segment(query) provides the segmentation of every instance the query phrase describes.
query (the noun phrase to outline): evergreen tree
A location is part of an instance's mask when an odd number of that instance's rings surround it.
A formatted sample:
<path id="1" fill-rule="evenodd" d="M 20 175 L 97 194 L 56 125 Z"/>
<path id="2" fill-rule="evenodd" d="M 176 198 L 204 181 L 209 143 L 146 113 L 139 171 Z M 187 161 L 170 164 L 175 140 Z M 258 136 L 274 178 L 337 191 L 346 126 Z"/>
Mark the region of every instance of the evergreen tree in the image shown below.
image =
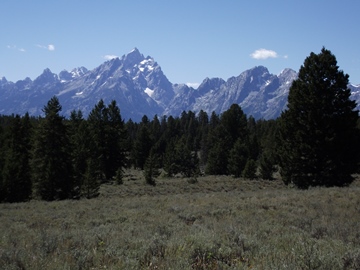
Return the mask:
<path id="1" fill-rule="evenodd" d="M 210 117 L 209 125 L 210 125 L 211 130 L 213 130 L 220 124 L 220 120 L 219 116 L 214 112 L 216 111 L 213 111 Z"/>
<path id="2" fill-rule="evenodd" d="M 52 200 L 72 198 L 74 185 L 73 173 L 69 146 L 70 144 L 68 139 L 66 127 L 63 120 L 63 117 L 59 115 L 61 108 L 58 98 L 55 96 L 49 100 L 49 101 L 43 110 L 45 114 L 45 118 L 41 120 L 36 131 L 31 166 L 32 164 L 33 178 L 36 185 L 36 190 L 41 199 L 48 200 Z"/>
<path id="3" fill-rule="evenodd" d="M 136 168 L 144 169 L 144 166 L 147 159 L 149 155 L 152 144 L 149 131 L 147 125 L 141 125 L 140 129 L 135 140 L 134 144 L 133 153 L 133 157 L 135 164 Z"/>
<path id="4" fill-rule="evenodd" d="M 150 153 L 146 160 L 145 164 L 144 165 L 144 175 L 146 183 L 150 185 L 155 186 L 156 184 L 155 178 L 159 176 L 160 174 L 160 173 L 156 156 L 152 153 Z"/>
<path id="5" fill-rule="evenodd" d="M 151 123 L 150 129 L 150 133 L 151 139 L 153 142 L 158 142 L 162 134 L 161 125 L 157 115 L 155 115 Z"/>
<path id="6" fill-rule="evenodd" d="M 228 161 L 229 153 L 232 147 L 231 142 L 231 137 L 228 133 L 226 129 L 225 129 L 219 124 L 215 129 L 211 131 L 208 137 L 208 145 L 212 147 L 209 150 L 205 172 L 212 175 L 228 175 Z"/>
<path id="7" fill-rule="evenodd" d="M 298 78 L 293 83 L 290 89 L 288 100 L 288 109 L 281 116 L 281 134 L 282 138 L 281 161 L 282 176 L 286 184 L 292 183 L 301 188 L 306 188 L 310 186 L 344 186 L 350 184 L 353 180 L 352 173 L 356 172 L 359 159 L 359 133 L 356 125 L 358 118 L 358 111 L 354 110 L 357 102 L 350 100 L 350 91 L 347 87 L 348 83 L 348 75 L 339 70 L 335 56 L 330 51 L 323 48 L 319 54 L 312 53 L 305 59 L 304 64 L 300 69 Z"/>
<path id="8" fill-rule="evenodd" d="M 198 146 L 197 150 L 198 148 L 200 151 L 200 161 L 199 161 L 201 165 L 205 165 L 207 161 L 208 151 L 209 147 L 207 143 L 207 138 L 209 130 L 209 119 L 207 113 L 202 110 L 201 110 L 198 115 L 197 119 L 199 127 L 197 131 L 196 139 Z"/>
<path id="9" fill-rule="evenodd" d="M 83 180 L 81 191 L 81 196 L 86 197 L 84 198 L 90 199 L 98 196 L 99 194 L 100 185 L 104 180 L 103 178 L 105 177 L 103 173 L 102 172 L 98 170 L 99 166 L 96 166 L 96 160 L 89 158 L 87 161 L 87 165 Z"/>
<path id="10" fill-rule="evenodd" d="M 252 159 L 248 159 L 247 161 L 244 169 L 242 175 L 244 178 L 253 179 L 257 178 L 256 177 L 257 166 L 255 161 Z"/>
<path id="11" fill-rule="evenodd" d="M 22 119 L 17 114 L 10 123 L 8 138 L 8 146 L 5 155 L 5 164 L 2 173 L 4 196 L 4 201 L 9 202 L 18 202 L 30 200 L 32 193 L 32 184 L 30 170 L 30 138 L 31 126 L 28 113 Z"/>
<path id="12" fill-rule="evenodd" d="M 96 167 L 95 171 L 100 172 L 107 177 L 103 180 L 105 181 L 109 179 L 106 174 L 106 170 L 107 166 L 106 163 L 109 157 L 106 131 L 108 122 L 108 112 L 105 104 L 102 98 L 95 106 L 89 114 L 88 118 L 89 134 L 91 142 L 90 155 L 93 162 Z"/>
<path id="13" fill-rule="evenodd" d="M 102 181 L 107 181 L 114 177 L 119 168 L 125 167 L 126 163 L 126 132 L 123 120 L 122 120 L 119 108 L 114 100 L 107 106 L 105 105 L 102 99 L 98 103 L 90 113 L 88 119 L 88 123 L 92 142 L 91 153 L 91 158 L 98 161 L 94 163 L 98 168 L 96 169 L 106 176 Z"/>
<path id="14" fill-rule="evenodd" d="M 107 140 L 108 158 L 106 162 L 106 170 L 105 175 L 110 178 L 116 175 L 118 171 L 125 167 L 127 162 L 126 155 L 126 131 L 124 126 L 124 122 L 121 116 L 119 107 L 117 105 L 115 99 L 108 106 L 108 111 L 107 136 Z"/>
<path id="15" fill-rule="evenodd" d="M 234 175 L 234 177 L 239 177 L 243 174 L 242 173 L 245 168 L 247 160 L 249 156 L 249 153 L 248 148 L 246 144 L 243 140 L 239 138 L 234 145 L 230 152 L 228 162 L 228 169 L 229 173 Z"/>
<path id="16" fill-rule="evenodd" d="M 81 193 L 85 173 L 87 169 L 88 164 L 87 163 L 90 157 L 90 153 L 91 141 L 89 136 L 89 132 L 87 123 L 83 117 L 81 111 L 72 111 L 70 116 L 69 127 L 69 135 L 71 146 L 71 152 L 74 174 L 75 192 L 74 197 L 80 196 L 82 192 Z"/>
<path id="17" fill-rule="evenodd" d="M 260 169 L 260 174 L 262 178 L 263 179 L 273 180 L 273 174 L 276 170 L 275 164 L 274 162 L 274 158 L 270 152 L 271 151 L 264 151 L 261 156 L 259 161 Z"/>
<path id="18" fill-rule="evenodd" d="M 176 142 L 175 147 L 172 142 L 167 149 L 165 164 L 164 168 L 168 175 L 171 176 L 175 174 L 180 173 L 185 177 L 189 177 L 197 175 L 200 173 L 199 166 L 199 160 L 195 151 L 191 152 L 186 143 L 185 135 L 181 139 Z"/>
<path id="19" fill-rule="evenodd" d="M 248 136 L 248 127 L 247 118 L 241 108 L 238 104 L 232 104 L 228 110 L 224 112 L 221 116 L 221 123 L 223 127 L 227 132 L 229 134 L 230 144 L 233 145 L 239 137 L 243 140 L 246 140 Z"/>

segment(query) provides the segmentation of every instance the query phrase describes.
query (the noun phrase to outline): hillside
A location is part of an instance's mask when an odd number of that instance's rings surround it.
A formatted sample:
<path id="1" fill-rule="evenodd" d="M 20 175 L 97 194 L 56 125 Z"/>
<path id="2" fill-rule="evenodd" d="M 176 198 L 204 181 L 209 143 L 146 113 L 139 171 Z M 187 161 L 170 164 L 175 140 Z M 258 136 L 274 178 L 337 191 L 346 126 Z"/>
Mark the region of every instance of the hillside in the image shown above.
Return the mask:
<path id="1" fill-rule="evenodd" d="M 145 57 L 136 47 L 126 55 L 105 62 L 92 70 L 83 67 L 75 68 L 70 71 L 64 70 L 57 74 L 53 73 L 47 68 L 34 81 L 29 78 L 15 82 L 7 81 L 4 77 L 0 79 L 0 114 L 6 115 L 17 114 L 23 115 L 27 112 L 33 116 L 43 115 L 43 108 L 49 99 L 55 95 L 59 98 L 63 108 L 63 114 L 68 117 L 73 110 L 81 110 L 86 117 L 94 106 L 101 98 L 107 103 L 113 100 L 117 101 L 124 119 L 138 122 L 145 114 L 151 119 L 156 115 L 160 116 L 164 115 L 177 117 L 184 111 L 192 111 L 198 114 L 202 109 L 209 115 L 214 111 L 219 114 L 227 110 L 233 104 L 238 104 L 248 116 L 252 116 L 256 119 L 275 119 L 286 109 L 288 92 L 292 82 L 297 76 L 296 71 L 286 68 L 279 74 L 271 74 L 265 66 L 257 66 L 239 73 L 233 72 L 238 76 L 233 76 L 227 79 L 217 78 L 205 78 L 196 90 L 186 84 L 170 82 L 159 64 L 150 56 Z M 352 98 L 360 102 L 360 85 L 349 85 L 353 94 Z"/>

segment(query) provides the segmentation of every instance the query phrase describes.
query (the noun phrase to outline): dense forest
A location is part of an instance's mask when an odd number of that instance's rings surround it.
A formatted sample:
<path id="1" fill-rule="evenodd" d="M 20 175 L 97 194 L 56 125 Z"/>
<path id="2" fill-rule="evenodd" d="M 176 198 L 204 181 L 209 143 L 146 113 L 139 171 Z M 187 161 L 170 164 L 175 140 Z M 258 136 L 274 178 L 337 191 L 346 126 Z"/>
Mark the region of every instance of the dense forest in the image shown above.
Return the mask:
<path id="1" fill-rule="evenodd" d="M 24 201 L 34 198 L 49 200 L 86 197 L 90 198 L 98 195 L 99 185 L 111 181 L 121 184 L 125 167 L 133 167 L 143 170 L 147 183 L 155 185 L 155 179 L 161 168 L 167 176 L 181 175 L 195 179 L 201 174 L 212 174 L 242 176 L 249 178 L 261 177 L 270 180 L 275 167 L 276 162 L 275 155 L 276 121 L 257 121 L 245 115 L 239 105 L 234 104 L 227 111 L 220 115 L 213 113 L 209 116 L 203 110 L 196 114 L 190 111 L 182 113 L 180 117 L 155 117 L 151 120 L 145 115 L 140 123 L 135 123 L 131 119 L 125 122 L 115 101 L 107 105 L 100 99 L 86 119 L 80 111 L 73 111 L 69 119 L 61 117 L 61 105 L 57 97 L 53 97 L 44 108 L 45 117 L 31 117 L 24 115 L 1 116 L 1 201 L 11 202 Z"/>
<path id="2" fill-rule="evenodd" d="M 85 119 L 81 111 L 74 110 L 68 119 L 61 115 L 61 104 L 56 96 L 50 99 L 43 109 L 45 116 L 36 117 L 13 115 L 0 117 L 0 138 L 1 142 L 0 173 L 0 202 L 14 202 L 25 201 L 35 198 L 45 200 L 77 199 L 83 197 L 90 198 L 98 196 L 100 185 L 107 182 L 122 184 L 124 168 L 133 167 L 143 171 L 146 182 L 151 185 L 156 185 L 156 178 L 161 172 L 166 176 L 182 175 L 195 181 L 199 175 L 232 175 L 236 177 L 271 179 L 275 171 L 279 170 L 286 184 L 293 184 L 300 188 L 307 188 L 311 186 L 342 186 L 350 184 L 353 179 L 351 174 L 358 171 L 359 143 L 358 112 L 354 110 L 357 104 L 350 100 L 350 91 L 347 87 L 349 76 L 338 70 L 335 56 L 329 51 L 323 48 L 320 54 L 311 53 L 300 69 L 299 78 L 293 82 L 289 92 L 288 109 L 276 120 L 257 120 L 246 116 L 239 105 L 234 104 L 226 111 L 219 115 L 214 112 L 210 115 L 203 111 L 197 113 L 184 111 L 179 117 L 165 116 L 150 119 L 145 115 L 138 124 L 130 120 L 125 122 L 115 100 L 106 105 L 101 99 Z"/>

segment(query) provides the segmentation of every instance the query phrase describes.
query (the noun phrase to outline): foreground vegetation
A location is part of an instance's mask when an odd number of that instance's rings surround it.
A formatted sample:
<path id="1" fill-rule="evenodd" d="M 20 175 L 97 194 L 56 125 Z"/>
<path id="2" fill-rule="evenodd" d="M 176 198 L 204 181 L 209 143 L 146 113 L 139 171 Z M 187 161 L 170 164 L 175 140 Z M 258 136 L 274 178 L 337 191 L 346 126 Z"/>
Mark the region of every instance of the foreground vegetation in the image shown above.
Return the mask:
<path id="1" fill-rule="evenodd" d="M 137 170 L 126 170 L 123 185 L 116 185 L 110 182 L 101 186 L 99 196 L 93 199 L 67 200 L 50 202 L 35 200 L 24 203 L 0 204 L 0 269 L 360 269 L 360 182 L 359 178 L 346 188 L 314 188 L 304 191 L 285 186 L 281 180 L 268 181 L 239 179 L 228 176 L 207 176 L 196 179 L 158 177 L 156 187 L 146 184 L 142 172 Z"/>

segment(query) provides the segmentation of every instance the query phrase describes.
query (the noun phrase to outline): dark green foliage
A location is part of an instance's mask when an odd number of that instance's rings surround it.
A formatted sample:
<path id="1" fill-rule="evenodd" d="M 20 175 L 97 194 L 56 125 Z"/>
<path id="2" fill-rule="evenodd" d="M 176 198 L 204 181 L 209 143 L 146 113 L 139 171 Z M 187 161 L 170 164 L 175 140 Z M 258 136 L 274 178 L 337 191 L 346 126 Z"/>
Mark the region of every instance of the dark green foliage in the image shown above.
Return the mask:
<path id="1" fill-rule="evenodd" d="M 107 109 L 103 100 L 100 100 L 95 106 L 88 116 L 89 135 L 92 142 L 90 150 L 91 159 L 94 160 L 94 164 L 97 168 L 96 167 L 96 171 L 102 172 L 106 177 L 106 163 L 109 158 L 109 151 L 106 139 L 107 138 L 106 131 L 107 127 L 106 126 L 108 122 L 108 114 Z"/>
<path id="2" fill-rule="evenodd" d="M 209 174 L 222 175 L 230 173 L 238 177 L 245 166 L 244 161 L 248 159 L 249 151 L 248 147 L 249 141 L 249 133 L 247 125 L 247 119 L 239 105 L 233 104 L 230 108 L 221 115 L 219 122 L 213 112 L 210 121 L 210 130 L 208 135 L 207 146 L 209 147 L 206 168 L 206 173 Z M 235 148 L 235 143 L 239 141 L 236 146 Z"/>
<path id="3" fill-rule="evenodd" d="M 144 165 L 144 175 L 146 183 L 150 185 L 155 186 L 156 184 L 155 178 L 159 176 L 160 174 L 159 168 L 158 165 L 158 160 L 156 156 L 152 153 L 151 152 L 146 161 Z"/>
<path id="4" fill-rule="evenodd" d="M 248 159 L 247 161 L 244 169 L 242 175 L 244 178 L 253 179 L 257 178 L 256 177 L 257 166 L 256 162 L 252 159 Z"/>
<path id="5" fill-rule="evenodd" d="M 98 166 L 96 166 L 96 160 L 92 160 L 91 158 L 87 160 L 87 165 L 85 173 L 83 177 L 83 180 L 81 188 L 81 196 L 86 198 L 88 199 L 96 197 L 99 195 L 100 184 L 104 181 L 105 176 L 102 172 L 98 170 Z"/>
<path id="6" fill-rule="evenodd" d="M 228 162 L 228 169 L 229 173 L 234 175 L 234 177 L 239 177 L 241 176 L 246 164 L 249 154 L 248 148 L 246 144 L 243 140 L 239 138 L 234 145 L 230 152 Z"/>
<path id="7" fill-rule="evenodd" d="M 83 118 L 81 111 L 72 111 L 70 116 L 70 120 L 68 124 L 69 128 L 69 135 L 71 146 L 71 151 L 72 161 L 74 173 L 74 182 L 76 187 L 75 191 L 78 193 L 73 195 L 76 197 L 80 196 L 82 188 L 84 175 L 87 169 L 87 162 L 90 157 L 90 151 L 91 141 L 89 136 L 89 132 L 88 128 L 87 123 Z"/>
<path id="8" fill-rule="evenodd" d="M 226 130 L 229 135 L 230 143 L 233 145 L 239 137 L 243 140 L 246 140 L 248 136 L 247 118 L 241 108 L 238 104 L 232 104 L 230 108 L 221 115 L 221 123 L 222 127 Z"/>
<path id="9" fill-rule="evenodd" d="M 133 154 L 133 158 L 135 165 L 135 167 L 142 169 L 144 169 L 144 166 L 150 152 L 152 145 L 150 134 L 147 125 L 143 124 L 141 126 L 134 143 Z"/>
<path id="10" fill-rule="evenodd" d="M 215 129 L 210 132 L 208 139 L 208 143 L 211 147 L 208 154 L 207 162 L 205 171 L 207 174 L 218 175 L 224 175 L 228 174 L 228 159 L 230 150 L 232 146 L 231 143 L 231 138 L 227 131 L 219 124 Z"/>
<path id="11" fill-rule="evenodd" d="M 54 96 L 44 108 L 45 118 L 41 120 L 37 129 L 35 136 L 32 159 L 31 166 L 32 164 L 33 179 L 36 185 L 36 190 L 41 199 L 48 200 L 66 199 L 71 198 L 73 194 L 74 184 L 73 171 L 69 146 L 70 144 L 68 139 L 66 127 L 63 121 L 63 117 L 59 115 L 61 108 L 58 98 Z"/>
<path id="12" fill-rule="evenodd" d="M 218 139 L 213 141 L 212 146 L 208 153 L 207 161 L 205 170 L 206 174 L 217 175 L 224 175 L 228 174 L 228 166 L 229 148 L 228 141 L 220 138 Z"/>
<path id="13" fill-rule="evenodd" d="M 168 177 L 169 176 L 173 176 L 178 173 L 178 166 L 176 163 L 175 147 L 175 143 L 176 142 L 172 141 L 167 144 L 164 159 L 164 169 L 166 172 Z"/>
<path id="14" fill-rule="evenodd" d="M 275 160 L 270 151 L 264 151 L 261 156 L 260 161 L 259 159 L 260 170 L 260 174 L 262 178 L 263 179 L 273 180 L 273 173 L 276 171 Z"/>
<path id="15" fill-rule="evenodd" d="M 172 176 L 179 173 L 186 177 L 194 176 L 199 174 L 199 160 L 197 156 L 196 152 L 192 152 L 187 145 L 186 140 L 183 136 L 176 144 L 172 143 L 169 144 L 166 153 L 164 168 L 168 175 L 168 176 Z"/>
<path id="16" fill-rule="evenodd" d="M 18 114 L 12 120 L 9 128 L 7 149 L 5 150 L 4 165 L 2 173 L 3 189 L 2 200 L 6 202 L 18 202 L 30 200 L 32 193 L 32 184 L 30 170 L 30 144 L 31 126 L 28 113 L 22 120 Z"/>
<path id="17" fill-rule="evenodd" d="M 288 101 L 288 109 L 281 116 L 281 135 L 282 139 L 281 160 L 282 175 L 285 183 L 292 183 L 301 188 L 307 188 L 311 186 L 344 186 L 350 184 L 353 180 L 352 173 L 356 172 L 359 159 L 359 133 L 356 125 L 358 118 L 358 113 L 355 109 L 356 103 L 350 99 L 350 91 L 347 87 L 349 76 L 340 71 L 335 57 L 330 51 L 323 48 L 319 54 L 312 53 L 305 59 L 304 64 L 300 69 L 298 79 L 294 81 L 290 89 Z"/>
<path id="18" fill-rule="evenodd" d="M 36 193 L 40 199 L 50 200 L 85 197 L 90 198 L 98 196 L 101 183 L 112 180 L 119 184 L 123 183 L 123 168 L 126 164 L 126 156 L 130 156 L 131 165 L 144 169 L 144 175 L 149 184 L 153 185 L 161 167 L 171 176 L 177 174 L 190 178 L 189 182 L 195 182 L 200 174 L 200 164 L 198 156 L 200 154 L 202 167 L 209 174 L 232 174 L 236 177 L 245 176 L 251 178 L 255 177 L 256 169 L 256 162 L 259 162 L 261 177 L 270 178 L 277 162 L 277 144 L 275 144 L 277 121 L 256 121 L 251 117 L 247 120 L 239 105 L 234 105 L 220 117 L 213 111 L 210 120 L 205 112 L 201 111 L 197 116 L 191 111 L 182 113 L 181 118 L 162 117 L 160 122 L 156 115 L 151 122 L 145 115 L 140 123 L 135 123 L 130 120 L 125 124 L 121 119 L 120 110 L 113 100 L 107 107 L 102 100 L 95 106 L 87 120 L 83 118 L 81 111 L 73 111 L 68 121 L 58 114 L 62 110 L 58 100 L 54 96 L 44 109 L 45 118 L 32 119 L 35 132 L 34 141 L 30 143 L 30 136 L 20 136 L 13 132 L 13 124 L 21 118 L 12 116 L 0 116 L 0 128 L 4 130 L 1 137 L 0 176 L 0 201 L 13 201 L 26 200 L 30 198 L 18 199 L 26 190 L 31 192 L 31 183 L 35 188 Z M 19 164 L 24 164 L 22 154 L 27 151 L 20 151 L 22 155 L 15 155 L 13 145 L 22 145 L 21 138 L 27 150 L 32 148 L 32 155 L 27 157 L 31 162 L 32 182 L 28 182 L 30 188 L 21 189 L 15 185 L 17 177 L 26 177 L 26 171 Z M 25 126 L 32 126 L 29 121 L 20 120 Z M 5 195 L 15 193 L 15 197 Z"/>
<path id="19" fill-rule="evenodd" d="M 123 167 L 125 167 L 127 161 L 125 153 L 127 149 L 126 148 L 126 137 L 127 135 L 124 126 L 124 122 L 121 116 L 119 107 L 117 105 L 114 99 L 108 106 L 108 120 L 106 132 L 107 132 L 107 144 L 109 155 L 108 159 L 106 163 L 106 169 L 105 176 L 110 177 L 116 175 L 117 171 Z"/>
<path id="20" fill-rule="evenodd" d="M 102 172 L 105 176 L 104 181 L 107 181 L 113 177 L 118 169 L 125 166 L 126 162 L 125 150 L 126 135 L 123 121 L 120 114 L 120 110 L 117 106 L 115 101 L 112 101 L 109 106 L 105 106 L 104 101 L 102 99 L 90 113 L 88 119 L 89 130 L 92 143 L 91 150 L 91 158 L 98 161 L 94 164 L 98 167 L 97 170 Z"/>

